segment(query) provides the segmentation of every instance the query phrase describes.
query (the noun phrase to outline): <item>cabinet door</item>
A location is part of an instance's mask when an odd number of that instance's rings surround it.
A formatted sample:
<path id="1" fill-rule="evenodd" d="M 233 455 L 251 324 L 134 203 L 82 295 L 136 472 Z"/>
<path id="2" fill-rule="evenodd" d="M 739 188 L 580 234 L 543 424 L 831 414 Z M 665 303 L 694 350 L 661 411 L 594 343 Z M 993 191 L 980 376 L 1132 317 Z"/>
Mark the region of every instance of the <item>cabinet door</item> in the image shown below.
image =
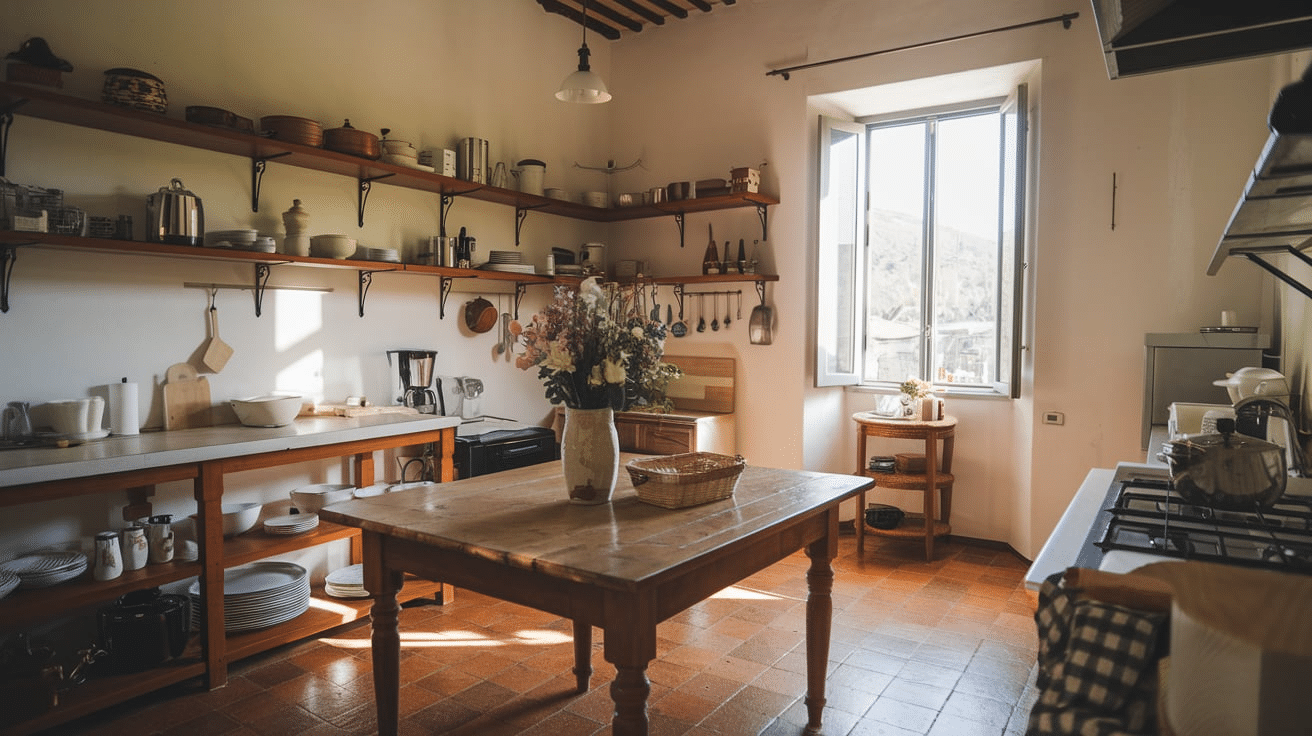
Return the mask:
<path id="1" fill-rule="evenodd" d="M 691 452 L 696 449 L 696 431 L 694 426 L 677 426 L 664 425 L 660 426 L 640 426 L 637 441 L 639 448 L 635 451 L 657 454 L 673 454 Z"/>

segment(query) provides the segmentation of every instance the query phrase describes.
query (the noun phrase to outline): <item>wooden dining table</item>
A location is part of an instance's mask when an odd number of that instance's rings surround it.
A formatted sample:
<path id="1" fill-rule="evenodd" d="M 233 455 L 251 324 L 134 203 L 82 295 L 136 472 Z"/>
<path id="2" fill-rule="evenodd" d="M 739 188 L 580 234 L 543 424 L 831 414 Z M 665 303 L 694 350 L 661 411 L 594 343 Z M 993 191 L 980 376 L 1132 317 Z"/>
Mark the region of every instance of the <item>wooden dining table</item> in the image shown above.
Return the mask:
<path id="1" fill-rule="evenodd" d="M 572 619 L 577 690 L 585 693 L 591 676 L 592 626 L 603 630 L 603 657 L 617 668 L 610 690 L 614 703 L 613 734 L 633 736 L 648 734 L 647 701 L 651 687 L 645 671 L 657 652 L 657 624 L 803 548 L 809 558 L 806 621 L 808 735 L 820 732 L 832 614 L 833 559 L 837 551 L 840 504 L 874 485 L 872 478 L 751 466 L 742 472 L 732 498 L 674 510 L 641 502 L 623 466 L 612 502 L 591 506 L 570 504 L 559 463 L 548 463 L 447 483 L 433 484 L 332 505 L 320 511 L 322 518 L 363 529 L 364 586 L 372 593 L 372 658 L 379 734 L 396 734 L 399 717 L 400 644 L 397 595 L 406 572 Z M 638 456 L 623 455 L 622 464 Z"/>

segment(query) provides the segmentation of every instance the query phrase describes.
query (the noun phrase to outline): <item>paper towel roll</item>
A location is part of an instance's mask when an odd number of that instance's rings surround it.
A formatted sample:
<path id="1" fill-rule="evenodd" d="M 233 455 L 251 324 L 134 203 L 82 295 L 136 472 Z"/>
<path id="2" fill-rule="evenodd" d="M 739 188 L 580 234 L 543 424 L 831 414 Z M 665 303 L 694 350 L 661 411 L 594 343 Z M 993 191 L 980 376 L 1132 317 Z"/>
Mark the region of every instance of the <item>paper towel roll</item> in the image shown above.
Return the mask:
<path id="1" fill-rule="evenodd" d="M 115 435 L 135 435 L 139 433 L 138 405 L 138 383 L 128 382 L 125 377 L 122 382 L 109 385 L 111 433 Z"/>

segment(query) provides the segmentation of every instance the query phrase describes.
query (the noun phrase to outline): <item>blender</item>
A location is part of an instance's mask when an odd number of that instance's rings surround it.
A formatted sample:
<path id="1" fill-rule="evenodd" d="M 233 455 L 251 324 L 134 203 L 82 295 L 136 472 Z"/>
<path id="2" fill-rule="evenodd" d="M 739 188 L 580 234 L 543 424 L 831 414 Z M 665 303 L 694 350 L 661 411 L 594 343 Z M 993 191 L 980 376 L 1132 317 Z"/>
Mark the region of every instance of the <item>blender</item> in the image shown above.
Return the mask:
<path id="1" fill-rule="evenodd" d="M 433 414 L 440 414 L 436 393 L 430 388 L 433 378 L 433 366 L 437 351 L 417 349 L 397 349 L 387 351 L 389 363 L 394 369 L 393 393 L 398 404 L 417 409 L 420 413 Z"/>

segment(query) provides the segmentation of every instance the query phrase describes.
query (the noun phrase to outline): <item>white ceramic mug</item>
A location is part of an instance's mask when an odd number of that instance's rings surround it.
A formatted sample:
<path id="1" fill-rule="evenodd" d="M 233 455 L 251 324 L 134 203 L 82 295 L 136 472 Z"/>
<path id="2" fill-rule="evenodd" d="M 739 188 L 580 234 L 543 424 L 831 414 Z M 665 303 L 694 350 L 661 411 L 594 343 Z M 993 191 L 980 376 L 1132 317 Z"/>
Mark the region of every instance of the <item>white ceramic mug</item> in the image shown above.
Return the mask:
<path id="1" fill-rule="evenodd" d="M 98 581 L 105 581 L 114 579 L 120 576 L 124 569 L 124 564 L 120 545 L 118 532 L 112 531 L 99 532 L 95 537 L 94 551 L 93 578 Z"/>
<path id="2" fill-rule="evenodd" d="M 137 570 L 145 567 L 149 558 L 149 548 L 145 526 L 134 524 L 122 530 L 121 540 L 123 566 L 125 570 Z"/>

